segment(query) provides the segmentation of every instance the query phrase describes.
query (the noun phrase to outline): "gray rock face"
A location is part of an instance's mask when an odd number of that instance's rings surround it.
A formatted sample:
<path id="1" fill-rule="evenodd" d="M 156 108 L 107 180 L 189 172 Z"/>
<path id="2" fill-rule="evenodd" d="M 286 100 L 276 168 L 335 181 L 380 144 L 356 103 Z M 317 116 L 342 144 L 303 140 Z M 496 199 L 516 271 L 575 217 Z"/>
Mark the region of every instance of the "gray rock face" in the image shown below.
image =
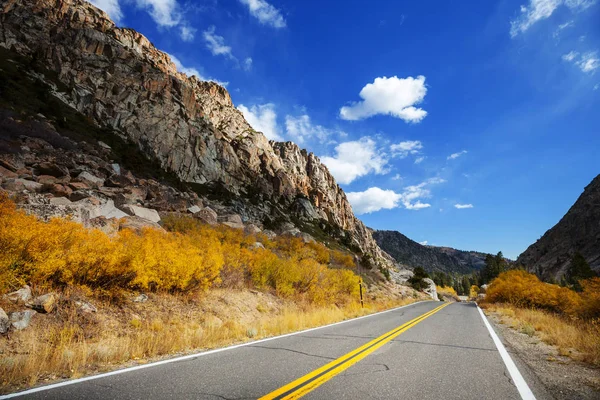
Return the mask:
<path id="1" fill-rule="evenodd" d="M 132 216 L 136 216 L 143 219 L 156 223 L 160 222 L 161 218 L 156 210 L 133 205 L 123 205 L 119 208 L 126 213 Z"/>
<path id="2" fill-rule="evenodd" d="M 174 173 L 183 181 L 222 189 L 235 199 L 235 212 L 261 222 L 295 213 L 304 221 L 319 226 L 324 223 L 350 235 L 349 243 L 384 264 L 392 265 L 391 261 L 379 248 L 362 222 L 355 217 L 345 194 L 318 158 L 290 142 L 282 143 L 271 142 L 262 134 L 253 129 L 234 106 L 228 93 L 223 87 L 178 73 L 175 66 L 166 54 L 157 50 L 145 37 L 131 29 L 120 29 L 101 11 L 83 0 L 0 0 L 2 23 L 0 27 L 0 45 L 14 50 L 25 56 L 33 56 L 56 73 L 61 83 L 70 89 L 57 95 L 100 125 L 109 126 L 133 142 L 149 156 L 158 161 L 163 169 Z M 102 178 L 83 171 L 78 178 L 94 188 L 103 185 Z M 166 207 L 166 203 L 158 199 L 153 208 Z"/>
<path id="3" fill-rule="evenodd" d="M 14 312 L 10 314 L 10 320 L 12 328 L 16 330 L 22 330 L 27 328 L 30 324 L 32 318 L 37 312 L 30 310 L 20 312 Z"/>
<path id="4" fill-rule="evenodd" d="M 5 311 L 1 308 L 0 309 L 0 334 L 7 334 L 10 328 L 10 320 L 8 316 Z"/>
<path id="5" fill-rule="evenodd" d="M 597 175 L 591 182 L 562 219 L 553 227 L 546 232 L 542 237 L 523 252 L 518 258 L 516 264 L 525 266 L 527 270 L 545 279 L 552 278 L 558 280 L 567 272 L 570 266 L 572 256 L 577 252 L 581 253 L 593 270 L 600 272 L 600 175 Z"/>
<path id="6" fill-rule="evenodd" d="M 433 280 L 429 278 L 424 278 L 423 280 L 429 284 L 428 288 L 424 290 L 433 300 L 438 301 L 439 301 L 436 286 Z"/>
<path id="7" fill-rule="evenodd" d="M 53 293 L 48 293 L 50 294 L 43 295 L 35 298 L 29 305 L 32 309 L 40 313 L 50 313 L 55 310 L 57 303 L 58 297 Z"/>
<path id="8" fill-rule="evenodd" d="M 10 301 L 14 303 L 27 303 L 30 299 L 31 301 L 32 295 L 31 288 L 27 285 L 24 286 L 24 287 L 16 291 L 7 294 L 3 297 Z"/>

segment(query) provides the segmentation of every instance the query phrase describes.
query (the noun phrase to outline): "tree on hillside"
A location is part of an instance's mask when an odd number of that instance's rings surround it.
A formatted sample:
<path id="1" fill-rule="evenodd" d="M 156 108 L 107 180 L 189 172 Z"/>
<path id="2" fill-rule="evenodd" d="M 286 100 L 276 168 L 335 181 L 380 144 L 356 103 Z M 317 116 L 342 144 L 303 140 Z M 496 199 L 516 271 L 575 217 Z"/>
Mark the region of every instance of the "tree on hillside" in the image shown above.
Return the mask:
<path id="1" fill-rule="evenodd" d="M 583 289 L 578 281 L 592 278 L 597 275 L 595 273 L 591 268 L 583 256 L 577 251 L 573 256 L 571 260 L 571 264 L 567 272 L 566 283 L 571 286 L 574 290 L 579 291 Z"/>
<path id="2" fill-rule="evenodd" d="M 413 272 L 415 274 L 408 281 L 411 286 L 416 290 L 420 291 L 425 289 L 429 287 L 429 285 L 424 280 L 425 278 L 429 278 L 429 276 L 425 270 L 421 267 L 416 267 Z"/>
<path id="3" fill-rule="evenodd" d="M 496 256 L 493 256 L 489 254 L 486 257 L 485 262 L 485 266 L 481 273 L 481 279 L 483 283 L 488 283 L 498 276 L 501 273 L 507 270 L 508 264 L 502 253 L 503 252 L 498 252 Z"/>

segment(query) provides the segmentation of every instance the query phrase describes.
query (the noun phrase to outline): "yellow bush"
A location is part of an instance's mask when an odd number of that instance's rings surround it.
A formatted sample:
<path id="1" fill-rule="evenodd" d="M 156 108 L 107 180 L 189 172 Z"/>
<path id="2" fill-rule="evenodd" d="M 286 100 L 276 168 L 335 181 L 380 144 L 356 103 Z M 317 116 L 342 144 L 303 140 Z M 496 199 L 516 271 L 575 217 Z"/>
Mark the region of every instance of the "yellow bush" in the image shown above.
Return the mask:
<path id="1" fill-rule="evenodd" d="M 580 282 L 584 289 L 581 294 L 567 288 L 542 282 L 534 275 L 521 270 L 511 270 L 501 274 L 489 284 L 486 294 L 485 302 L 498 303 L 508 303 L 519 307 L 544 309 L 570 316 L 592 318 L 600 316 L 600 278 L 595 278 Z"/>
<path id="2" fill-rule="evenodd" d="M 300 238 L 282 237 L 273 242 L 260 236 L 267 248 L 255 248 L 256 236 L 244 234 L 242 230 L 205 225 L 191 218 L 173 217 L 165 218 L 165 226 L 174 232 L 168 232 L 147 228 L 138 233 L 124 229 L 112 238 L 97 230 L 87 229 L 74 222 L 58 218 L 45 223 L 15 208 L 5 195 L 0 195 L 0 290 L 4 291 L 26 283 L 41 283 L 79 285 L 102 289 L 125 288 L 160 291 L 182 291 L 208 288 L 223 281 L 223 285 L 252 285 L 262 289 L 273 290 L 281 297 L 299 296 L 316 303 L 341 303 L 356 295 L 358 278 L 353 272 L 346 269 L 331 269 L 327 267 L 331 256 L 349 265 L 348 256 L 338 254 L 317 243 L 304 243 Z"/>

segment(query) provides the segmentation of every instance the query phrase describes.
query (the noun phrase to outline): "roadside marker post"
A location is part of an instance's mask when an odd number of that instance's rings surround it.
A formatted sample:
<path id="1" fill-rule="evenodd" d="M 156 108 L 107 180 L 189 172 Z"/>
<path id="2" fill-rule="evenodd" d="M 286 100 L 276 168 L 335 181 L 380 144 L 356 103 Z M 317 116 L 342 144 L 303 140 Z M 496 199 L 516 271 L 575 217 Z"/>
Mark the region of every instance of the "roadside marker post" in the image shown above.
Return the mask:
<path id="1" fill-rule="evenodd" d="M 363 291 L 362 278 L 359 278 L 359 286 L 360 298 L 361 308 L 364 308 L 363 297 Z"/>

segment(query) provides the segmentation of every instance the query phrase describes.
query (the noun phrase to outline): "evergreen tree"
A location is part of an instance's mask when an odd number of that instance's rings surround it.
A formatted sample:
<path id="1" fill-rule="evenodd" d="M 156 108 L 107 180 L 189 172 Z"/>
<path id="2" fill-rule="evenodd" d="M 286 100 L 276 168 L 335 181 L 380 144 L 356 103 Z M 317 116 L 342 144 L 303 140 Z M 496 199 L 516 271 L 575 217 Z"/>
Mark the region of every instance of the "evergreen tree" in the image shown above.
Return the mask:
<path id="1" fill-rule="evenodd" d="M 567 275 L 566 282 L 570 285 L 572 285 L 573 289 L 577 291 L 581 291 L 582 289 L 579 281 L 591 278 L 595 276 L 595 272 L 591 269 L 589 265 L 583 256 L 577 251 L 573 256 L 571 262 Z"/>

